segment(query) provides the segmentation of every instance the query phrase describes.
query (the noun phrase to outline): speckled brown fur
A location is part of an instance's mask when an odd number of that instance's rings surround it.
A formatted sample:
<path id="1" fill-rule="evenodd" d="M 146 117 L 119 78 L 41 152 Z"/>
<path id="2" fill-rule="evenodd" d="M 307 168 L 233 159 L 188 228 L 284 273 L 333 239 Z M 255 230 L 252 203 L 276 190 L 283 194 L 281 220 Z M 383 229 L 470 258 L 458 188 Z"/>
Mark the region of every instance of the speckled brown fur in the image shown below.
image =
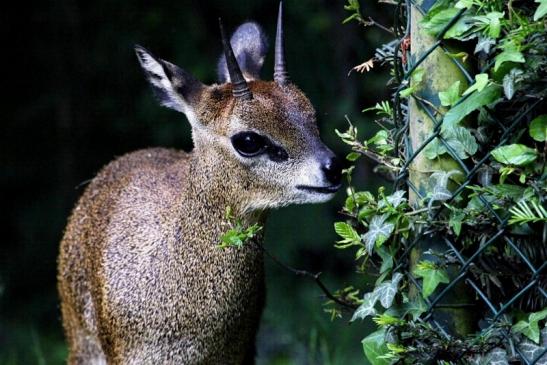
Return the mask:
<path id="1" fill-rule="evenodd" d="M 254 357 L 252 346 L 263 303 L 263 277 L 262 256 L 254 244 L 240 249 L 219 250 L 216 246 L 219 236 L 226 229 L 223 225 L 223 209 L 232 197 L 213 191 L 217 179 L 225 179 L 211 171 L 203 184 L 187 178 L 199 168 L 199 162 L 186 153 L 162 149 L 148 149 L 126 155 L 109 164 L 89 185 L 70 219 L 61 247 L 59 281 L 65 327 L 71 350 L 70 364 L 89 363 L 103 358 L 103 350 L 108 364 L 134 363 L 147 364 L 174 363 L 233 364 L 242 363 L 245 356 Z"/>
<path id="2" fill-rule="evenodd" d="M 233 98 L 230 84 L 205 86 L 175 66 L 156 59 L 140 47 L 137 52 L 152 84 L 159 89 L 162 104 L 186 113 L 192 127 L 194 150 L 190 153 L 158 148 L 133 152 L 111 162 L 89 184 L 70 217 L 60 249 L 58 277 L 63 321 L 69 347 L 68 364 L 254 364 L 254 341 L 264 302 L 263 256 L 257 245 L 251 242 L 240 248 L 219 249 L 220 236 L 227 230 L 224 214 L 228 205 L 245 224 L 263 223 L 268 209 L 290 204 L 327 201 L 333 194 L 316 193 L 299 189 L 299 184 L 322 186 L 328 183 L 323 175 L 322 159 L 329 151 L 320 141 L 313 108 L 304 94 L 292 85 L 281 86 L 274 82 L 255 80 L 248 83 L 254 99 L 246 101 Z M 230 136 L 243 131 L 257 131 L 287 150 L 287 161 L 275 162 L 264 156 L 246 158 L 239 155 L 230 142 Z M 163 71 L 169 67 L 169 76 Z M 257 235 L 255 243 L 263 238 Z"/>

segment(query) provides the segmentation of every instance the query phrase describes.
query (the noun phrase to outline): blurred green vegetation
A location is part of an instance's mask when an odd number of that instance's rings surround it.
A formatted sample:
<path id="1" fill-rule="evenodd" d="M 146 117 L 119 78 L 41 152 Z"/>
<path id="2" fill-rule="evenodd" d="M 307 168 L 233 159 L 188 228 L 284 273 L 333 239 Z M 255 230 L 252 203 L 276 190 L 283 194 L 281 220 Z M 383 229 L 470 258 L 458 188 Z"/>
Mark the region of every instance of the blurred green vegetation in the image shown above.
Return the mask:
<path id="1" fill-rule="evenodd" d="M 164 146 L 189 150 L 191 146 L 189 126 L 181 114 L 159 107 L 146 84 L 132 50 L 133 44 L 138 43 L 191 72 L 206 83 L 214 83 L 216 60 L 221 51 L 216 19 L 221 15 L 226 26 L 232 29 L 244 20 L 253 19 L 263 25 L 268 35 L 274 35 L 277 1 L 188 1 L 125 2 L 57 0 L 28 4 L 20 2 L 0 13 L 0 27 L 5 51 L 3 59 L 6 77 L 0 138 L 0 185 L 4 202 L 3 237 L 0 253 L 0 364 L 61 364 L 66 356 L 56 288 L 56 260 L 58 245 L 67 218 L 86 181 L 113 158 L 130 151 L 151 146 Z M 344 18 L 343 1 L 301 0 L 285 2 L 287 59 L 291 77 L 307 94 L 316 107 L 323 140 L 341 155 L 344 149 L 334 132 L 334 128 L 345 129 L 345 114 L 368 135 L 376 131 L 359 112 L 384 97 L 385 76 L 377 72 L 366 75 L 347 75 L 351 67 L 371 57 L 374 46 L 386 40 L 379 30 L 362 31 L 357 25 L 341 25 Z M 258 364 L 355 364 L 364 361 L 358 340 L 367 329 L 362 324 L 339 321 L 332 322 L 321 306 L 326 299 L 310 279 L 297 277 L 266 260 L 268 296 L 258 341 Z M 266 228 L 266 245 L 274 255 L 293 267 L 323 272 L 323 279 L 332 288 L 341 287 L 353 278 L 352 257 L 331 247 L 335 237 L 331 229 L 343 196 L 321 206 L 292 207 L 273 212 Z M 358 173 L 357 185 L 370 187 L 375 182 L 365 164 Z M 376 13 L 376 3 L 370 3 L 363 11 L 381 21 L 391 15 Z M 271 78 L 273 56 L 271 51 L 262 72 L 265 79 Z"/>

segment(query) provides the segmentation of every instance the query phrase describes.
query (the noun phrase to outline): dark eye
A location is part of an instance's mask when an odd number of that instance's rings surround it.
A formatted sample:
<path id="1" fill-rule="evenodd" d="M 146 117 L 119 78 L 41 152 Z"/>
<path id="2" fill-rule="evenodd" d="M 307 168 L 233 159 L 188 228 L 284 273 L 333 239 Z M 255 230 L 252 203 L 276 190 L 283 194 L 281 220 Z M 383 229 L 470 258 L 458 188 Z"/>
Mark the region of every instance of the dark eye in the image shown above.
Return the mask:
<path id="1" fill-rule="evenodd" d="M 253 132 L 243 132 L 235 135 L 231 137 L 232 144 L 236 150 L 239 154 L 245 157 L 251 157 L 256 156 L 264 152 L 269 142 L 263 137 Z"/>
<path id="2" fill-rule="evenodd" d="M 269 145 L 268 147 L 268 151 L 267 151 L 269 159 L 275 162 L 282 162 L 287 160 L 288 159 L 288 155 L 286 151 L 282 148 L 278 146 L 273 145 Z"/>

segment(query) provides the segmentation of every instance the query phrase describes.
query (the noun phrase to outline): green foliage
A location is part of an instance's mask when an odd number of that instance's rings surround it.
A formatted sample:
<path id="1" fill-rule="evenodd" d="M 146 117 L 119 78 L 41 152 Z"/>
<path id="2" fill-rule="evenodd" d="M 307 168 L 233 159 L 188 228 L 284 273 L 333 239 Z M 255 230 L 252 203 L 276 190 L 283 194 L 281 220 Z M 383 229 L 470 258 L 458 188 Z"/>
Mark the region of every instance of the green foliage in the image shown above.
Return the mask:
<path id="1" fill-rule="evenodd" d="M 400 94 L 402 98 L 408 97 L 417 91 L 420 87 L 422 83 L 425 71 L 423 68 L 419 67 L 412 72 L 410 79 L 410 86 L 400 91 Z"/>
<path id="2" fill-rule="evenodd" d="M 378 103 L 373 107 L 363 109 L 363 112 L 372 111 L 376 111 L 376 115 L 382 116 L 382 115 L 388 118 L 394 117 L 393 116 L 393 110 L 389 102 L 387 101 L 382 101 Z"/>
<path id="3" fill-rule="evenodd" d="M 487 86 L 480 91 L 473 92 L 466 98 L 450 109 L 444 116 L 442 128 L 444 130 L 453 128 L 463 119 L 472 112 L 477 110 L 481 107 L 491 104 L 498 100 L 501 94 L 501 90 L 499 86 L 492 84 Z"/>
<path id="4" fill-rule="evenodd" d="M 256 223 L 245 228 L 241 220 L 233 216 L 231 208 L 227 206 L 225 214 L 225 217 L 230 228 L 220 237 L 221 242 L 218 246 L 218 248 L 223 249 L 230 247 L 234 247 L 241 248 L 247 242 L 251 239 L 255 237 L 258 232 L 263 228 Z"/>
<path id="5" fill-rule="evenodd" d="M 449 87 L 446 91 L 439 92 L 439 98 L 442 106 L 452 106 L 456 104 L 460 97 L 460 87 L 461 81 L 457 81 Z"/>
<path id="6" fill-rule="evenodd" d="M 436 138 L 425 148 L 424 153 L 428 159 L 434 159 L 441 155 L 449 152 L 447 147 L 451 148 L 458 158 L 465 159 L 475 154 L 478 148 L 475 138 L 467 128 L 459 126 L 454 126 L 453 128 L 441 130 L 441 135 L 446 143 L 441 142 L 439 138 Z"/>
<path id="7" fill-rule="evenodd" d="M 368 361 L 373 365 L 391 365 L 394 361 L 383 358 L 389 351 L 385 339 L 386 333 L 385 329 L 381 329 L 377 331 L 370 334 L 362 340 L 363 350 Z"/>
<path id="8" fill-rule="evenodd" d="M 547 223 L 547 211 L 543 206 L 539 205 L 536 201 L 532 201 L 528 202 L 525 200 L 521 200 L 516 206 L 512 207 L 509 211 L 512 215 L 510 221 L 509 219 L 509 224 L 523 224 L 541 222 Z M 532 208 L 529 208 L 531 204 Z"/>
<path id="9" fill-rule="evenodd" d="M 533 19 L 535 21 L 536 21 L 544 17 L 547 13 L 547 0 L 535 0 L 536 3 L 540 3 L 539 4 L 534 14 Z"/>
<path id="10" fill-rule="evenodd" d="M 495 160 L 499 162 L 507 165 L 524 166 L 531 163 L 536 160 L 537 156 L 537 151 L 522 144 L 512 144 L 510 145 L 501 146 L 491 151 L 492 156 Z"/>
<path id="11" fill-rule="evenodd" d="M 505 62 L 524 63 L 525 61 L 524 55 L 521 53 L 513 43 L 509 43 L 510 46 L 507 46 L 505 50 L 501 53 L 496 56 L 495 59 L 494 71 L 497 71 Z"/>
<path id="12" fill-rule="evenodd" d="M 375 193 L 356 189 L 351 180 L 353 166 L 346 170 L 349 186 L 343 210 L 345 220 L 334 228 L 343 239 L 335 247 L 354 250 L 358 272 L 376 277 L 374 287 L 352 301 L 356 306 L 350 321 L 365 320 L 375 322 L 379 329 L 363 339 L 364 354 L 372 364 L 456 363 L 445 359 L 457 359 L 463 363 L 484 364 L 491 363 L 508 364 L 516 345 L 520 350 L 534 352 L 543 336 L 540 329 L 547 315 L 543 310 L 520 318 L 516 310 L 505 310 L 503 319 L 492 322 L 491 326 L 466 338 L 446 338 L 424 321 L 424 313 L 434 313 L 437 309 L 428 307 L 428 300 L 446 284 L 451 283 L 459 269 L 466 271 L 489 296 L 496 292 L 520 292 L 522 284 L 507 283 L 507 275 L 495 266 L 496 259 L 511 267 L 521 259 L 503 239 L 491 240 L 499 231 L 515 240 L 531 241 L 534 248 L 527 249 L 527 256 L 546 240 L 538 235 L 547 229 L 546 192 L 547 117 L 539 115 L 529 123 L 528 130 L 513 131 L 508 128 L 526 119 L 519 114 L 546 96 L 547 34 L 543 18 L 547 11 L 543 0 L 536 7 L 524 2 L 506 2 L 498 0 L 436 0 L 419 24 L 420 30 L 438 38 L 451 39 L 449 57 L 470 61 L 473 65 L 466 70 L 480 70 L 467 90 L 459 80 L 438 93 L 438 102 L 426 94 L 436 82 L 418 66 L 410 76 L 399 77 L 414 67 L 415 55 L 405 59 L 404 51 L 381 59 L 392 66 L 391 88 L 400 92 L 389 100 L 363 110 L 376 112 L 376 122 L 383 128 L 372 138 L 361 142 L 356 128 L 350 122 L 347 132 L 337 134 L 352 149 L 346 158 L 352 163 L 365 156 L 378 164 L 375 170 L 388 180 L 397 181 L 391 195 L 382 187 Z M 410 97 L 421 101 L 441 124 L 439 134 L 418 152 L 413 141 L 407 141 L 409 120 L 406 114 Z M 400 182 L 413 174 L 423 177 L 423 181 L 412 181 L 411 191 L 414 196 L 410 204 Z M 415 171 L 422 166 L 414 161 L 416 152 L 431 160 L 432 171 Z M 490 264 L 484 265 L 476 258 L 470 266 L 462 268 L 461 261 L 473 256 L 476 251 Z M 474 58 L 465 53 L 451 50 L 466 41 L 465 47 L 474 46 Z M 408 248 L 417 243 L 435 247 L 424 252 Z M 508 328 L 512 328 L 510 347 L 504 336 Z M 386 54 L 387 44 L 377 50 L 379 55 Z M 403 49 L 405 39 L 396 39 L 396 43 Z M 455 246 L 443 245 L 444 236 Z M 525 266 L 523 275 L 535 275 Z M 544 259 L 534 263 L 539 268 Z M 420 140 L 431 137 L 419 135 Z M 472 176 L 463 175 L 471 170 Z"/>
<path id="13" fill-rule="evenodd" d="M 547 307 L 541 311 L 529 314 L 527 320 L 521 320 L 516 323 L 512 328 L 515 333 L 521 333 L 528 338 L 537 344 L 541 343 L 540 342 L 540 333 L 539 322 L 544 321 L 547 317 Z"/>
<path id="14" fill-rule="evenodd" d="M 351 14 L 350 16 L 343 20 L 343 24 L 347 23 L 353 20 L 361 20 L 362 18 L 360 11 L 360 5 L 358 0 L 348 0 L 348 2 L 344 7 L 344 9 L 352 13 Z"/>
<path id="15" fill-rule="evenodd" d="M 416 267 L 413 272 L 417 276 L 423 278 L 422 295 L 425 298 L 429 297 L 441 283 L 449 284 L 449 278 L 445 270 L 441 269 L 435 264 L 429 261 L 421 261 Z"/>
<path id="16" fill-rule="evenodd" d="M 483 74 L 479 74 L 475 75 L 475 83 L 468 88 L 462 95 L 464 96 L 470 94 L 475 91 L 479 92 L 480 93 L 486 86 L 489 82 L 489 78 L 488 74 L 482 73 Z"/>
<path id="17" fill-rule="evenodd" d="M 376 215 L 372 217 L 369 223 L 368 231 L 362 236 L 366 250 L 368 254 L 372 254 L 375 247 L 381 246 L 390 236 L 394 229 L 394 224 L 385 221 L 389 218 L 389 214 L 383 214 L 381 215 Z"/>
<path id="18" fill-rule="evenodd" d="M 547 114 L 544 114 L 537 117 L 532 121 L 530 125 L 529 132 L 530 136 L 536 141 L 541 142 L 545 142 L 547 139 Z"/>

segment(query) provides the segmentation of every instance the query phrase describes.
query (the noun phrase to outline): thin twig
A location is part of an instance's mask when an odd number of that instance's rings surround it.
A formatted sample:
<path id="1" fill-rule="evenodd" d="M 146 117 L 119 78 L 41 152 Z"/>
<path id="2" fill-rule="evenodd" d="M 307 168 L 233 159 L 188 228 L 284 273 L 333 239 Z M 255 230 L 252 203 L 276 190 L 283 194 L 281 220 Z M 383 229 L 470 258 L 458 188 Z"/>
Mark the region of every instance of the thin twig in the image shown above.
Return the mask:
<path id="1" fill-rule="evenodd" d="M 358 307 L 356 304 L 348 302 L 342 299 L 338 298 L 328 290 L 324 284 L 320 279 L 321 272 L 316 273 L 312 273 L 308 271 L 304 270 L 296 269 L 285 264 L 278 259 L 269 252 L 265 247 L 258 243 L 256 244 L 259 248 L 279 266 L 289 271 L 298 276 L 303 276 L 308 277 L 313 279 L 326 296 L 326 297 L 340 305 L 348 308 L 355 309 Z"/>
<path id="2" fill-rule="evenodd" d="M 359 19 L 360 23 L 366 26 L 374 25 L 387 32 L 393 35 L 394 35 L 394 32 L 390 29 L 383 25 L 375 21 L 372 17 L 368 17 L 368 21 L 362 18 Z"/>

